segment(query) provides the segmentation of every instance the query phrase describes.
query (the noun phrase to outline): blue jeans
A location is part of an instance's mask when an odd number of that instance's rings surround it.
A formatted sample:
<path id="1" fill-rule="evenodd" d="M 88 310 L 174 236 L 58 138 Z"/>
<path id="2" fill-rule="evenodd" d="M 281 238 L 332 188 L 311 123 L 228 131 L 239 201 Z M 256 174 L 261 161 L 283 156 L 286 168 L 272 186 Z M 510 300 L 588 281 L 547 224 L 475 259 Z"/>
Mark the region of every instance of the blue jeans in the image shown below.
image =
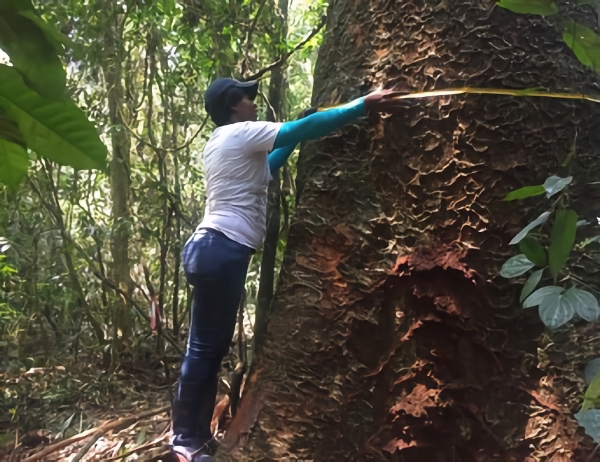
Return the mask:
<path id="1" fill-rule="evenodd" d="M 177 396 L 173 408 L 173 430 L 175 437 L 174 444 L 183 446 L 200 447 L 212 438 L 210 427 L 217 392 L 218 374 L 223 358 L 228 352 L 236 325 L 237 313 L 243 292 L 249 262 L 254 250 L 230 239 L 220 232 L 210 229 L 203 229 L 194 233 L 183 248 L 182 255 L 183 266 L 189 284 L 193 286 L 193 296 L 189 337 L 186 354 L 182 365 Z"/>

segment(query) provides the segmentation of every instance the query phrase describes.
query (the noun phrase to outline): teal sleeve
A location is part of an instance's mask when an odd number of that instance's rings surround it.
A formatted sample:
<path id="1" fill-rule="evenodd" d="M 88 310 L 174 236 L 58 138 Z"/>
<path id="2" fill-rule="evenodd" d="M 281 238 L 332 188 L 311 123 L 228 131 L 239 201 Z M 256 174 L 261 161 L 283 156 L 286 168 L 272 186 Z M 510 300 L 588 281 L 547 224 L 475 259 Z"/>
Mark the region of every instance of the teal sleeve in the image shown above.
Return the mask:
<path id="1" fill-rule="evenodd" d="M 274 150 L 269 154 L 267 158 L 270 170 L 272 173 L 276 171 L 283 166 L 296 147 L 296 145 L 289 145 Z"/>
<path id="2" fill-rule="evenodd" d="M 301 119 L 283 123 L 274 142 L 274 149 L 283 148 L 287 146 L 295 146 L 301 142 L 322 137 L 358 118 L 365 115 L 364 96 L 340 107 L 316 113 Z"/>

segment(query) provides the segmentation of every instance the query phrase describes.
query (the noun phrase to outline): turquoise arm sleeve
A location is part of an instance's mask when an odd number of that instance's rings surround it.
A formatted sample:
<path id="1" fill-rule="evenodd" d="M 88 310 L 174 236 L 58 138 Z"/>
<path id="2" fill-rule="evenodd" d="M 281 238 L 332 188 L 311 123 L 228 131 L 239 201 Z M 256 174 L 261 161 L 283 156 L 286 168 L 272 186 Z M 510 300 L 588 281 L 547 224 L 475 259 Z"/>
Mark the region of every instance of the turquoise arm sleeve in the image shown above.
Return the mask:
<path id="1" fill-rule="evenodd" d="M 269 154 L 267 158 L 271 174 L 276 171 L 283 166 L 296 147 L 296 145 L 289 145 L 274 150 Z"/>
<path id="2" fill-rule="evenodd" d="M 364 96 L 340 107 L 316 113 L 301 119 L 283 123 L 274 142 L 274 149 L 283 148 L 289 146 L 295 146 L 301 142 L 322 137 L 358 118 L 365 115 Z"/>

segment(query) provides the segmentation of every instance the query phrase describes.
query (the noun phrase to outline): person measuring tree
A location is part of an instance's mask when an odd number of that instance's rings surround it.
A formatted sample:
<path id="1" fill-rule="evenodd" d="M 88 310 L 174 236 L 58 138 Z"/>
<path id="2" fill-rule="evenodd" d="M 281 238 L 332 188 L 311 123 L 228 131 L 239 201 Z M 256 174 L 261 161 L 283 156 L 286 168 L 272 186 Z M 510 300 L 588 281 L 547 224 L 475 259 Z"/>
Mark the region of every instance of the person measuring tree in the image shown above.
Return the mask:
<path id="1" fill-rule="evenodd" d="M 212 461 L 217 445 L 210 430 L 217 391 L 219 369 L 233 337 L 238 307 L 242 296 L 250 258 L 263 244 L 267 226 L 267 188 L 274 172 L 283 166 L 298 143 L 322 137 L 370 112 L 384 112 L 390 109 L 390 98 L 397 94 L 391 90 L 378 90 L 344 105 L 325 111 L 308 110 L 297 120 L 281 123 L 258 121 L 255 101 L 259 85 L 257 81 L 241 82 L 231 78 L 218 78 L 208 88 L 205 95 L 205 108 L 216 126 L 204 149 L 203 158 L 207 188 L 207 200 L 203 219 L 182 250 L 182 264 L 188 281 L 194 288 L 188 344 L 172 409 L 173 435 L 173 452 L 184 462 Z"/>

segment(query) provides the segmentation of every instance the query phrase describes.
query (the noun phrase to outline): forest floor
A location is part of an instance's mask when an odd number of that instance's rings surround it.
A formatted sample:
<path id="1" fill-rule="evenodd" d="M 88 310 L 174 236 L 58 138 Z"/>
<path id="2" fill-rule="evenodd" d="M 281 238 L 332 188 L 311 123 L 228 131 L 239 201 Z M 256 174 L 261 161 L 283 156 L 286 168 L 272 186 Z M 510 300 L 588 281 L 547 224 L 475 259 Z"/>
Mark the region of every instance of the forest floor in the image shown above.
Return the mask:
<path id="1" fill-rule="evenodd" d="M 67 367 L 33 368 L 25 371 L 0 374 L 0 383 L 4 384 L 0 398 L 0 461 L 12 462 L 23 461 L 164 461 L 170 460 L 166 456 L 170 434 L 170 402 L 176 376 L 168 366 L 147 370 L 121 366 L 118 372 L 106 372 L 93 365 Z"/>

